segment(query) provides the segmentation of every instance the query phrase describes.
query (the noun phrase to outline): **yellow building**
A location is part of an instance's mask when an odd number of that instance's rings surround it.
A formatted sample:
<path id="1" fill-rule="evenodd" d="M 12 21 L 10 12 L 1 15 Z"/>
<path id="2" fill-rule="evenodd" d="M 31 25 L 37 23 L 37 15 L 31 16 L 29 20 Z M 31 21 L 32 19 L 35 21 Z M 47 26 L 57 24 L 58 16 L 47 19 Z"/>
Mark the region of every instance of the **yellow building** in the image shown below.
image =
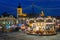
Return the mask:
<path id="1" fill-rule="evenodd" d="M 25 14 L 22 12 L 22 8 L 19 4 L 17 10 L 17 15 L 18 17 L 22 16 L 23 17 L 27 16 L 27 14 Z"/>

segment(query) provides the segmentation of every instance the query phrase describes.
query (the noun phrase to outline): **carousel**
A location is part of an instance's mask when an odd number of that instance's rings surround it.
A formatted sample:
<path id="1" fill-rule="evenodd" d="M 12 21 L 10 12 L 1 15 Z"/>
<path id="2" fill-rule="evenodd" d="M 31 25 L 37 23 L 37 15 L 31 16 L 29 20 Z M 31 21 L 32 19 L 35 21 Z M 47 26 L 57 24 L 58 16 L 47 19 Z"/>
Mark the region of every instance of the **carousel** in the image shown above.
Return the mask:
<path id="1" fill-rule="evenodd" d="M 37 35 L 35 34 L 42 35 L 52 35 L 57 34 L 56 31 L 55 27 L 56 21 L 56 19 L 54 18 L 49 17 L 45 18 L 41 17 L 43 18 L 30 19 L 29 18 L 28 25 L 29 25 L 26 30 L 26 33 L 28 34 Z"/>

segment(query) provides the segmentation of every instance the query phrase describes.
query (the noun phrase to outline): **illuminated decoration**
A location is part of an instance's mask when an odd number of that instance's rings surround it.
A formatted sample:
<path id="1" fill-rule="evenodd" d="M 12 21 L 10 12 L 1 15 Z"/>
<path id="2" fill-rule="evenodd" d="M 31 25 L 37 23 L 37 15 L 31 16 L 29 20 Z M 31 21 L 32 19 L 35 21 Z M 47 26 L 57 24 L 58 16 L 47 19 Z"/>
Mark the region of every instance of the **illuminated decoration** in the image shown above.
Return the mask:
<path id="1" fill-rule="evenodd" d="M 5 21 L 3 21 L 2 24 L 5 24 Z"/>
<path id="2" fill-rule="evenodd" d="M 25 20 L 25 18 L 22 19 Z"/>
<path id="3" fill-rule="evenodd" d="M 51 16 L 48 16 L 48 18 L 51 18 Z"/>
<path id="4" fill-rule="evenodd" d="M 18 20 L 16 20 L 17 25 L 18 24 Z"/>
<path id="5" fill-rule="evenodd" d="M 44 12 L 42 10 L 40 16 L 44 16 Z"/>
<path id="6" fill-rule="evenodd" d="M 14 15 L 5 16 L 5 18 L 3 14 L 0 19 L 1 24 L 11 24 L 15 23 L 16 19 L 12 16 Z M 6 14 L 5 13 L 5 15 L 6 15 Z"/>
<path id="7" fill-rule="evenodd" d="M 6 29 L 9 29 L 10 28 L 10 24 L 6 24 Z"/>

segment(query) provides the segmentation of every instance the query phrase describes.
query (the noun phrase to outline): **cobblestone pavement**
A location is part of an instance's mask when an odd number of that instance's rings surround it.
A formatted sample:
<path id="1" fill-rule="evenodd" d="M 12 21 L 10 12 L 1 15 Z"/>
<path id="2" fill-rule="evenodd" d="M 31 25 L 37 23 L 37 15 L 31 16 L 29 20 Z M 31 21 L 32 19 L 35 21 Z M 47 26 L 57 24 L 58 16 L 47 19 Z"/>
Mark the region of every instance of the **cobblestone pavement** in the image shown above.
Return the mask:
<path id="1" fill-rule="evenodd" d="M 38 36 L 34 35 L 29 35 L 19 32 L 15 32 L 11 33 L 6 33 L 0 34 L 0 40 L 60 40 L 60 34 L 55 35 L 51 36 L 40 36 L 36 35 Z"/>

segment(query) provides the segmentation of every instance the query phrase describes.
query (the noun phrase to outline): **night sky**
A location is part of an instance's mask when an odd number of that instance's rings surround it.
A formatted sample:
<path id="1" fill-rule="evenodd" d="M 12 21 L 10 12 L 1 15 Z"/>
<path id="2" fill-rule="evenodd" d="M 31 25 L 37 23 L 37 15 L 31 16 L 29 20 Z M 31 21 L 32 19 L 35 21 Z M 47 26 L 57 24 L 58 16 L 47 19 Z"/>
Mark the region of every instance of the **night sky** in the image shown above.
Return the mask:
<path id="1" fill-rule="evenodd" d="M 23 8 L 23 12 L 25 13 L 29 13 L 28 14 L 32 12 L 32 4 L 34 4 L 34 13 L 38 13 L 38 15 L 41 11 L 42 9 L 44 11 L 45 15 L 56 16 L 60 16 L 60 0 L 0 0 L 0 14 L 1 16 L 3 12 L 6 12 L 15 16 L 16 16 L 17 12 L 17 8 L 19 3 L 20 3 L 22 8 Z"/>

